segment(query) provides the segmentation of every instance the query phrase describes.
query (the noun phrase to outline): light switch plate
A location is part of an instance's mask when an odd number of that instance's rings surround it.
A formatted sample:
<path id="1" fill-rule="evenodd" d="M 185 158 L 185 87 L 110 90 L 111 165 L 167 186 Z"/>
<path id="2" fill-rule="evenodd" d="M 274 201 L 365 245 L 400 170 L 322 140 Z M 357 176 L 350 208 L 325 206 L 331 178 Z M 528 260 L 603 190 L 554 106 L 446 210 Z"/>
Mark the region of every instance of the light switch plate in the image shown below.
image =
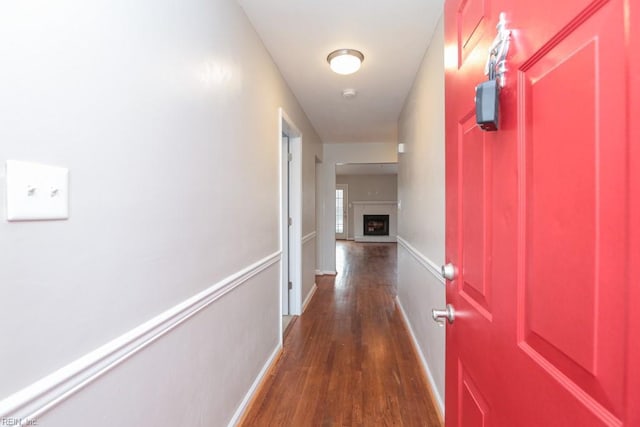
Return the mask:
<path id="1" fill-rule="evenodd" d="M 66 168 L 19 161 L 10 160 L 6 161 L 6 169 L 7 221 L 54 220 L 67 219 L 69 215 L 69 170 Z"/>

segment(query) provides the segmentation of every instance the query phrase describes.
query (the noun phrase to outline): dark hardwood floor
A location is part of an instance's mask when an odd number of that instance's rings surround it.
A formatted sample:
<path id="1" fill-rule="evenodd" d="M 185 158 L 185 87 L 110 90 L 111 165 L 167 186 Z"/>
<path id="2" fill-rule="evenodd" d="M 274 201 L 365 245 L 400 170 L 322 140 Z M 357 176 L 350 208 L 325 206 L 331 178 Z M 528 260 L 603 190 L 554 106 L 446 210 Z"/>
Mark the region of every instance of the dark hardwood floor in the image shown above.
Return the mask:
<path id="1" fill-rule="evenodd" d="M 240 425 L 249 426 L 442 426 L 428 388 L 427 381 L 400 312 L 395 303 L 396 277 L 396 244 L 362 243 L 340 241 L 337 245 L 338 276 L 316 276 L 318 289 L 306 311 L 292 326 L 285 339 L 283 352 L 260 387 Z"/>

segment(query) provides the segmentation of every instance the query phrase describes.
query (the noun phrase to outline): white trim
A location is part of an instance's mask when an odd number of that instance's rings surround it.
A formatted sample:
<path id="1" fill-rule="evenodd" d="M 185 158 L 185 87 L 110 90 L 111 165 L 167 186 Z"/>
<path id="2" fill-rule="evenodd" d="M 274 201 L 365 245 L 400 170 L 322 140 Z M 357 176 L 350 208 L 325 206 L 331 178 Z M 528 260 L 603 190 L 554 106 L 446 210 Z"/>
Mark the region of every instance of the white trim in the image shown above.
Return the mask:
<path id="1" fill-rule="evenodd" d="M 317 231 L 313 231 L 306 235 L 302 237 L 302 243 L 303 245 L 316 238 L 317 233 L 315 232 Z"/>
<path id="2" fill-rule="evenodd" d="M 341 188 L 343 189 L 343 209 L 346 213 L 343 219 L 343 233 L 335 233 L 334 240 L 344 240 L 348 239 L 349 231 L 349 226 L 348 228 L 350 214 L 349 213 L 350 208 L 349 205 L 349 193 L 348 184 L 341 184 L 335 183 L 336 191 Z M 337 205 L 336 208 L 337 211 Z"/>
<path id="3" fill-rule="evenodd" d="M 308 305 L 315 294 L 317 290 L 317 286 L 316 283 L 314 283 L 311 290 L 310 291 L 304 301 L 302 307 L 302 313 L 304 313 Z"/>
<path id="4" fill-rule="evenodd" d="M 417 351 L 421 362 L 427 376 L 431 390 L 432 395 L 434 396 L 437 402 L 440 412 L 441 419 L 444 419 L 445 408 L 443 398 L 438 392 L 433 375 L 419 344 L 416 336 L 411 326 L 411 324 L 407 315 L 398 296 L 396 296 L 397 306 L 398 306 L 411 337 L 414 347 Z"/>
<path id="5" fill-rule="evenodd" d="M 215 284 L 115 339 L 83 356 L 60 369 L 0 401 L 0 418 L 22 418 L 25 424 L 30 419 L 34 419 L 56 406 L 137 353 L 181 324 L 223 296 L 281 260 L 281 252 L 278 251 Z"/>
<path id="6" fill-rule="evenodd" d="M 421 253 L 404 239 L 400 236 L 396 236 L 397 242 L 405 249 L 422 265 L 441 283 L 444 285 L 447 283 L 441 274 L 441 268 L 435 263 Z"/>
<path id="7" fill-rule="evenodd" d="M 323 272 L 321 270 L 317 270 L 316 268 L 315 273 L 315 275 L 318 276 L 323 275 Z"/>
<path id="8" fill-rule="evenodd" d="M 326 270 L 328 271 L 318 271 L 318 275 L 333 275 L 333 276 L 337 275 L 337 271 L 332 271 Z"/>
<path id="9" fill-rule="evenodd" d="M 271 355 L 263 366 L 247 393 L 228 424 L 228 427 L 231 427 L 237 425 L 248 406 L 248 405 L 257 389 L 272 365 L 275 361 L 282 350 L 282 345 L 280 342 L 276 347 Z"/>
<path id="10" fill-rule="evenodd" d="M 397 206 L 398 201 L 354 201 L 349 203 L 357 205 L 395 205 Z"/>
<path id="11" fill-rule="evenodd" d="M 398 241 L 396 236 L 356 236 L 354 240 L 356 241 L 354 242 L 363 242 L 384 243 L 390 243 Z"/>

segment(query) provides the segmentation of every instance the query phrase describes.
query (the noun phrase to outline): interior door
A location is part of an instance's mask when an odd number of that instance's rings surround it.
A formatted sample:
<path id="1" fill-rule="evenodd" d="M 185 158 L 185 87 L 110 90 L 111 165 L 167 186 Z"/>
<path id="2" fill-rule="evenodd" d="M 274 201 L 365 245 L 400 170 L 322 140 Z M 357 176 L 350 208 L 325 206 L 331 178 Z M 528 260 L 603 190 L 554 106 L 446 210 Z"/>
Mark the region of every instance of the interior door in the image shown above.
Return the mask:
<path id="1" fill-rule="evenodd" d="M 346 240 L 348 237 L 348 186 L 345 184 L 336 184 L 336 229 L 335 238 L 339 240 Z"/>
<path id="2" fill-rule="evenodd" d="M 446 62 L 446 261 L 455 267 L 453 280 L 447 281 L 447 302 L 455 309 L 455 321 L 447 326 L 446 426 L 638 426 L 640 377 L 633 358 L 639 356 L 637 316 L 630 308 L 638 305 L 638 243 L 632 239 L 638 229 L 638 131 L 632 119 L 640 114 L 636 50 L 639 2 L 632 0 L 575 0 L 564 2 L 545 0 L 445 0 Z M 501 12 L 505 12 L 507 27 L 512 29 L 504 83 L 500 96 L 499 131 L 485 133 L 475 123 L 474 86 L 487 79 L 483 70 Z"/>
<path id="3" fill-rule="evenodd" d="M 291 256 L 292 238 L 291 227 L 292 223 L 291 202 L 291 145 L 289 136 L 282 134 L 282 172 L 283 176 L 282 183 L 282 192 L 283 196 L 282 201 L 283 205 L 282 210 L 284 216 L 283 233 L 283 248 L 282 259 L 285 264 L 283 269 L 282 292 L 282 315 L 289 315 L 291 312 L 291 291 L 292 275 Z"/>

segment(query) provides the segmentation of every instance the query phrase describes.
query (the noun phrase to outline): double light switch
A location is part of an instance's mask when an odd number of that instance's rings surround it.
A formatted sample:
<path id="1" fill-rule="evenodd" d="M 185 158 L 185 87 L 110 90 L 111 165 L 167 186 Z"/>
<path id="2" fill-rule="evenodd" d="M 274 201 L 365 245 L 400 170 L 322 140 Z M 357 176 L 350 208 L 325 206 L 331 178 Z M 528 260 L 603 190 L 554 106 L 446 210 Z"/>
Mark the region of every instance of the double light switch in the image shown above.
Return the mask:
<path id="1" fill-rule="evenodd" d="M 69 170 L 66 168 L 12 160 L 7 160 L 6 165 L 6 205 L 8 221 L 51 220 L 67 219 L 69 215 Z"/>

